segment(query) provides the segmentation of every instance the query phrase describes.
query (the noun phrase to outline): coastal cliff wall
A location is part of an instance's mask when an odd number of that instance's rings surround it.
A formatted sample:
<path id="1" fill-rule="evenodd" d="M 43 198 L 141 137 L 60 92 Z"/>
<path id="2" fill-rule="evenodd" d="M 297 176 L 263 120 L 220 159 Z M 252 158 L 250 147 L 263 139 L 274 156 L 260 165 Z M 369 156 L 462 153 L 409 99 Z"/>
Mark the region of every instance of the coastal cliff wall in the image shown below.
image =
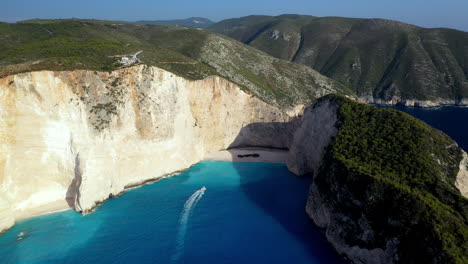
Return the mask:
<path id="1" fill-rule="evenodd" d="M 301 125 L 296 129 L 290 149 L 290 151 L 287 162 L 288 169 L 296 175 L 317 174 L 321 164 L 326 148 L 330 143 L 332 139 L 337 133 L 337 128 L 336 124 L 337 120 L 336 114 L 337 108 L 336 104 L 329 101 L 322 101 L 311 107 L 306 108 L 303 115 Z"/>
<path id="2" fill-rule="evenodd" d="M 55 72 L 45 71 L 19 74 L 0 79 L 0 193 L 0 231 L 10 227 L 16 220 L 37 214 L 68 207 L 84 212 L 89 212 L 100 202 L 123 191 L 126 187 L 139 184 L 189 167 L 203 158 L 205 154 L 228 148 L 236 139 L 238 145 L 244 145 L 243 140 L 237 136 L 242 128 L 251 123 L 273 122 L 284 123 L 290 120 L 289 115 L 241 90 L 239 86 L 218 77 L 211 77 L 198 81 L 189 81 L 156 67 L 137 66 L 108 73 L 88 71 Z M 247 144 L 270 145 L 271 139 L 258 137 L 257 141 Z M 244 134 L 245 139 L 268 132 L 257 130 Z M 288 142 L 279 138 L 275 140 L 277 147 L 288 147 Z"/>
<path id="3" fill-rule="evenodd" d="M 156 67 L 138 66 L 107 73 L 87 71 L 57 72 L 47 71 L 19 74 L 0 79 L 0 213 L 0 232 L 12 226 L 16 220 L 54 210 L 70 207 L 87 214 L 99 203 L 122 192 L 126 188 L 187 168 L 203 159 L 206 154 L 231 147 L 256 146 L 290 149 L 287 167 L 297 175 L 312 174 L 314 178 L 305 210 L 318 226 L 326 229 L 326 236 L 340 254 L 345 255 L 355 263 L 396 263 L 424 256 L 426 261 L 442 262 L 459 254 L 434 247 L 439 236 L 464 231 L 459 216 L 435 211 L 431 218 L 449 217 L 455 229 L 449 231 L 444 224 L 427 221 L 426 212 L 447 207 L 466 208 L 466 200 L 459 200 L 459 192 L 467 198 L 468 156 L 448 137 L 398 111 L 370 108 L 339 96 L 330 96 L 305 109 L 303 116 L 295 116 L 300 110 L 286 113 L 245 92 L 238 86 L 219 77 L 210 77 L 200 81 L 189 81 Z M 386 174 L 387 167 L 377 167 L 367 172 L 367 166 L 383 154 L 396 153 L 396 156 L 385 157 L 386 164 L 397 164 L 396 168 L 412 166 L 400 166 L 399 153 L 386 140 L 401 132 L 404 148 L 415 148 L 409 142 L 420 144 L 416 149 L 424 155 L 420 160 L 430 160 L 440 168 L 441 181 L 436 181 L 443 196 L 439 197 L 425 189 L 418 190 L 426 196 L 411 193 L 405 184 L 414 188 L 410 179 L 398 178 L 398 184 L 393 183 L 391 177 L 401 177 L 396 173 Z M 351 134 L 344 136 L 339 134 L 344 125 L 362 135 L 371 128 L 385 135 L 369 134 L 357 139 Z M 360 155 L 340 156 L 344 152 L 361 144 L 360 139 L 379 142 L 357 150 Z M 403 244 L 414 240 L 429 242 L 418 244 L 417 257 L 406 250 Z M 374 158 L 374 153 L 363 153 L 371 146 L 390 146 Z M 422 226 L 426 230 L 442 230 L 440 234 L 424 233 L 424 237 L 417 237 Z M 343 145 L 342 151 L 333 152 L 330 148 L 339 139 Z M 372 160 L 356 162 L 353 158 L 371 156 Z M 448 247 L 457 248 L 460 242 L 449 240 Z M 412 133 L 391 130 L 400 125 Z M 429 203 L 419 198 L 435 195 Z M 394 120 L 394 125 L 386 126 L 384 120 Z M 409 206 L 413 211 L 408 215 L 405 211 Z M 377 176 L 384 174 L 390 178 L 382 179 Z M 414 140 L 406 137 L 422 135 Z M 431 207 L 440 202 L 442 207 Z M 424 151 L 427 146 L 435 148 Z"/>
<path id="4" fill-rule="evenodd" d="M 354 263 L 409 263 L 421 261 L 425 263 L 465 263 L 466 234 L 467 202 L 460 194 L 467 198 L 468 168 L 468 155 L 445 135 L 410 116 L 393 110 L 377 108 L 353 102 L 344 98 L 331 96 L 327 99 L 321 99 L 312 107 L 306 108 L 301 126 L 296 131 L 287 164 L 290 171 L 298 175 L 312 174 L 313 180 L 310 188 L 306 209 L 307 213 L 317 226 L 325 229 L 326 237 L 340 255 L 344 255 Z M 411 171 L 409 164 L 417 164 L 418 171 Z M 434 192 L 432 188 L 436 188 L 440 193 Z M 445 211 L 450 206 L 452 211 Z"/>
<path id="5" fill-rule="evenodd" d="M 362 103 L 384 105 L 402 105 L 408 107 L 412 107 L 431 108 L 443 106 L 468 106 L 468 98 L 454 99 L 450 99 L 438 98 L 430 100 L 403 99 L 397 96 L 395 96 L 387 100 L 379 98 L 375 98 L 371 96 L 363 96 L 358 98 L 358 101 Z"/>

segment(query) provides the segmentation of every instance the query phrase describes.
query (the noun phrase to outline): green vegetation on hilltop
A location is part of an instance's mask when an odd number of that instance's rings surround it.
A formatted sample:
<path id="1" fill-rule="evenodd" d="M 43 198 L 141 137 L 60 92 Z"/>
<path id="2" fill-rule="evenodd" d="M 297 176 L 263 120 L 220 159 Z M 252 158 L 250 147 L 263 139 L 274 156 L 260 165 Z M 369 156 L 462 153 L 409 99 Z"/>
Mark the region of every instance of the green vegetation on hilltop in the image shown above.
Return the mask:
<path id="1" fill-rule="evenodd" d="M 117 69 L 119 65 L 112 56 L 132 53 L 141 50 L 145 51 L 141 56 L 147 64 L 157 66 L 174 72 L 179 75 L 191 79 L 200 79 L 215 73 L 212 68 L 171 50 L 162 48 L 140 39 L 134 34 L 146 26 L 133 24 L 123 24 L 101 21 L 59 20 L 41 20 L 37 21 L 0 25 L 0 64 L 1 68 L 0 75 L 6 75 L 18 72 L 43 69 L 54 70 L 61 70 L 84 69 L 106 71 Z"/>
<path id="2" fill-rule="evenodd" d="M 314 181 L 330 207 L 335 211 L 346 216 L 348 220 L 341 219 L 346 243 L 364 248 L 386 248 L 389 241 L 397 241 L 399 262 L 404 263 L 468 263 L 468 200 L 462 196 L 455 186 L 456 177 L 462 157 L 461 150 L 453 140 L 441 132 L 402 112 L 391 109 L 379 109 L 373 106 L 360 104 L 338 95 L 329 95 L 319 100 L 329 100 L 337 105 L 338 133 L 330 145 L 319 173 Z M 366 236 L 362 234 L 372 229 L 372 235 Z"/>
<path id="3" fill-rule="evenodd" d="M 84 69 L 102 71 L 111 71 L 120 67 L 114 55 L 132 54 L 142 49 L 143 53 L 138 56 L 144 64 L 160 67 L 188 79 L 197 80 L 212 75 L 218 75 L 236 83 L 267 102 L 283 107 L 288 107 L 300 103 L 309 104 L 322 95 L 332 92 L 352 93 L 349 89 L 337 82 L 326 77 L 307 67 L 274 58 L 260 51 L 226 37 L 205 30 L 174 26 L 157 26 L 105 21 L 68 19 L 70 20 L 35 20 L 12 24 L 0 24 L 0 77 L 21 72 L 37 70 L 65 70 Z"/>
<path id="4" fill-rule="evenodd" d="M 436 100 L 440 98 L 457 101 L 468 97 L 468 33 L 449 29 L 426 29 L 394 21 L 379 19 L 356 19 L 352 18 L 295 16 L 290 15 L 277 17 L 261 16 L 251 16 L 221 21 L 209 28 L 214 31 L 226 35 L 279 58 L 306 65 L 352 89 L 357 95 L 389 100 L 396 98 L 420 100 Z"/>

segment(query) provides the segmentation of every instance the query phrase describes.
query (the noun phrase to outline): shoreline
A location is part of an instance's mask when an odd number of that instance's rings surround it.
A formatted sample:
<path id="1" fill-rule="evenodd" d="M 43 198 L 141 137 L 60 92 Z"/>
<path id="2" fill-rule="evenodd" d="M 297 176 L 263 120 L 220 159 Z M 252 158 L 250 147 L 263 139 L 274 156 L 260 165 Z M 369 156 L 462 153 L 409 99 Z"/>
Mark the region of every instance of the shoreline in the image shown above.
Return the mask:
<path id="1" fill-rule="evenodd" d="M 20 212 L 15 214 L 15 223 L 21 221 L 40 216 L 50 214 L 57 212 L 65 211 L 70 210 L 74 210 L 68 204 L 66 200 L 64 199 L 63 201 L 59 200 L 45 205 L 39 206 L 35 208 L 30 210 L 29 213 L 24 212 Z"/>
<path id="2" fill-rule="evenodd" d="M 429 109 L 436 109 L 442 107 L 451 107 L 464 108 L 468 108 L 467 99 L 463 99 L 458 102 L 452 102 L 449 100 L 427 100 L 407 99 L 392 101 L 393 100 L 387 101 L 373 98 L 371 99 L 364 97 L 357 97 L 356 100 L 357 102 L 364 103 L 369 105 L 392 106 L 397 106 L 414 108 Z"/>
<path id="3" fill-rule="evenodd" d="M 288 150 L 267 148 L 255 147 L 246 147 L 242 148 L 234 148 L 211 153 L 206 155 L 203 159 L 203 161 L 209 160 L 214 161 L 220 161 L 243 162 L 258 162 L 281 163 L 286 163 L 288 156 L 289 152 Z M 246 156 L 248 157 L 241 157 L 237 155 L 251 155 L 253 154 L 258 154 L 258 157 Z"/>
<path id="4" fill-rule="evenodd" d="M 234 148 L 210 153 L 205 155 L 202 160 L 201 160 L 193 165 L 203 161 L 219 161 L 242 162 L 257 162 L 280 163 L 286 163 L 289 152 L 288 150 L 257 147 L 244 147 L 242 148 Z M 72 210 L 76 212 L 73 208 L 69 206 L 65 198 L 63 201 L 59 200 L 42 206 L 37 207 L 29 211 L 29 213 L 25 212 L 20 212 L 15 214 L 15 224 L 22 221 L 41 216 Z M 113 197 L 117 197 L 122 194 L 145 185 L 154 183 L 162 179 L 180 174 L 182 172 L 190 168 L 190 167 L 183 170 L 176 171 L 165 175 L 146 180 L 138 184 L 133 184 L 125 187 L 124 191 Z M 251 155 L 253 154 L 258 154 L 258 157 L 240 157 L 237 155 Z M 1 234 L 8 231 L 10 229 L 7 229 L 0 233 Z M 101 203 L 105 202 L 107 199 L 101 202 Z M 100 203 L 95 206 L 98 207 Z"/>

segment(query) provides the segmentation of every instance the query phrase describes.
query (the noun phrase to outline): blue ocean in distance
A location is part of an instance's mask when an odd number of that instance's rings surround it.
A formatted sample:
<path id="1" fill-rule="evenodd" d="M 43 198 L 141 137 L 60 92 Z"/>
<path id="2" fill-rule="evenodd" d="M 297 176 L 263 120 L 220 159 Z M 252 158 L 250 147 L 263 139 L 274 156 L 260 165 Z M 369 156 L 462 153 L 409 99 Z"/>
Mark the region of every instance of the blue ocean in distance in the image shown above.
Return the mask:
<path id="1" fill-rule="evenodd" d="M 442 131 L 448 135 L 457 142 L 459 146 L 468 152 L 468 107 L 462 107 L 446 106 L 435 108 L 419 108 L 402 106 L 396 105 L 398 106 L 377 106 L 383 108 L 391 108 L 405 112 L 415 117 L 424 121 L 433 127 Z"/>
<path id="2" fill-rule="evenodd" d="M 315 226 L 305 213 L 305 205 L 311 179 L 297 177 L 289 172 L 284 164 L 272 163 L 254 163 L 205 161 L 195 165 L 185 172 L 127 192 L 102 204 L 94 213 L 83 216 L 71 210 L 33 218 L 20 222 L 0 237 L 0 263 L 81 263 L 213 263 L 348 263 L 335 253 L 322 231 Z"/>

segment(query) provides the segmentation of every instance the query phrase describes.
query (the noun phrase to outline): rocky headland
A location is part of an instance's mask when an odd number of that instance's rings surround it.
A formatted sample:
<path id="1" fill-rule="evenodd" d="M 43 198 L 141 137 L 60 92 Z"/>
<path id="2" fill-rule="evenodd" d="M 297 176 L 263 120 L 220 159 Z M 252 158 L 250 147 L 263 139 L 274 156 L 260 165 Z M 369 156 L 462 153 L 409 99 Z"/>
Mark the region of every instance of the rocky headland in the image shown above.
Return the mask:
<path id="1" fill-rule="evenodd" d="M 320 99 L 313 107 L 305 110 L 302 126 L 296 131 L 287 166 L 293 172 L 300 175 L 312 175 L 313 179 L 306 208 L 308 214 L 318 226 L 325 229 L 327 238 L 339 253 L 346 256 L 354 263 L 467 263 L 466 253 L 468 237 L 468 203 L 466 190 L 467 172 L 467 154 L 451 139 L 443 133 L 404 113 L 390 109 L 381 109 L 352 101 L 344 97 L 332 95 Z"/>
<path id="2" fill-rule="evenodd" d="M 210 77 L 197 81 L 190 81 L 158 68 L 140 65 L 111 72 L 77 71 L 45 71 L 16 74 L 0 79 L 0 117 L 3 121 L 0 130 L 0 230 L 8 229 L 18 220 L 55 209 L 71 207 L 80 212 L 89 213 L 100 203 L 130 187 L 185 169 L 218 151 L 235 148 L 262 147 L 281 149 L 279 161 L 286 161 L 289 170 L 298 175 L 313 176 L 306 211 L 318 226 L 326 229 L 326 235 L 337 251 L 356 263 L 406 263 L 422 260 L 426 263 L 462 263 L 466 261 L 468 208 L 466 198 L 468 177 L 466 153 L 448 136 L 420 121 L 396 110 L 382 109 L 358 103 L 340 95 L 327 95 L 305 109 L 299 105 L 284 110 L 264 102 L 233 83 L 219 77 Z M 221 155 L 244 155 L 253 149 L 227 152 Z"/>

